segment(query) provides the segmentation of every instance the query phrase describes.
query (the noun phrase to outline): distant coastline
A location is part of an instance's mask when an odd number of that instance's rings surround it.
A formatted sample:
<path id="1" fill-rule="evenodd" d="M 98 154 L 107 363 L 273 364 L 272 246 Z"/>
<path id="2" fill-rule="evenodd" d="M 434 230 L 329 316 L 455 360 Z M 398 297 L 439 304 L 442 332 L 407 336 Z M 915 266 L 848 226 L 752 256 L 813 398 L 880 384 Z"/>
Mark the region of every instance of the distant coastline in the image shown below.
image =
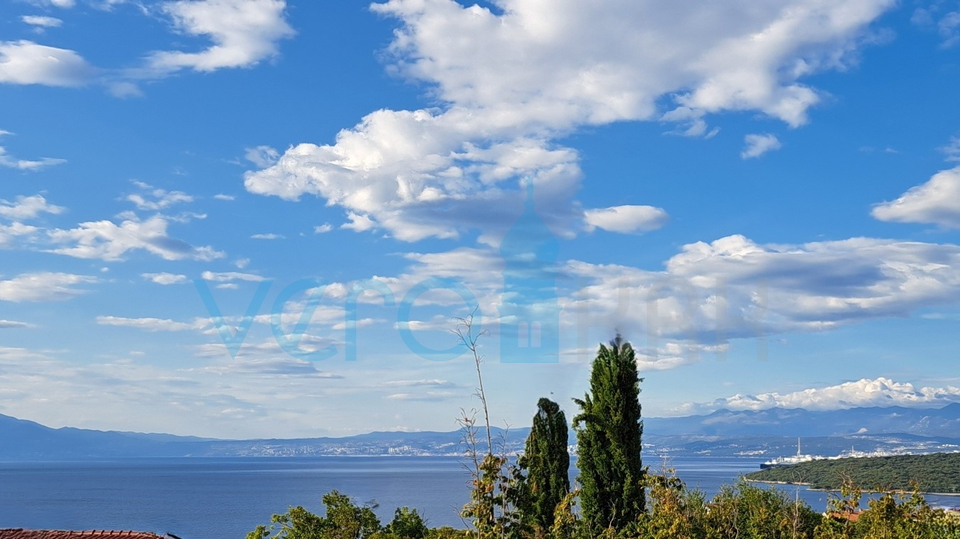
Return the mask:
<path id="1" fill-rule="evenodd" d="M 839 492 L 841 489 L 825 488 L 817 488 L 811 487 L 810 483 L 766 480 L 747 479 L 745 476 L 744 480 L 750 483 L 784 486 L 802 486 L 807 488 L 807 490 L 818 492 Z M 960 497 L 960 492 L 949 493 L 920 491 L 920 494 L 947 497 Z M 905 491 L 895 489 L 884 491 L 870 491 L 868 492 L 887 493 L 903 492 Z"/>
<path id="2" fill-rule="evenodd" d="M 814 490 L 837 491 L 846 483 L 856 485 L 865 491 L 882 492 L 910 492 L 916 490 L 920 492 L 939 495 L 960 495 L 960 452 L 905 455 L 828 459 L 821 459 L 757 471 L 746 475 L 745 479 L 749 481 L 788 485 L 802 485 Z"/>

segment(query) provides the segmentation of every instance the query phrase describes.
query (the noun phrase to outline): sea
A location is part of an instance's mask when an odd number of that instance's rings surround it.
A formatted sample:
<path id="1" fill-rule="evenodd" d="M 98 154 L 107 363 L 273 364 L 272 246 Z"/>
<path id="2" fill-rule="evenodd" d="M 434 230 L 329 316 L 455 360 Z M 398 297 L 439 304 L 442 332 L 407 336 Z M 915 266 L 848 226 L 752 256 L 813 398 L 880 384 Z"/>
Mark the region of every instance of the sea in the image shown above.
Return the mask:
<path id="1" fill-rule="evenodd" d="M 321 496 L 334 489 L 350 496 L 356 503 L 371 506 L 384 524 L 390 521 L 397 506 L 415 507 L 431 526 L 467 527 L 458 515 L 461 507 L 469 500 L 468 474 L 461 459 L 454 457 L 367 457 L 259 458 L 157 458 L 70 462 L 0 463 L 0 528 L 89 530 L 96 529 L 149 531 L 162 535 L 169 532 L 183 539 L 242 539 L 259 524 L 269 524 L 272 513 L 282 513 L 292 506 L 302 506 L 317 513 L 322 511 Z M 666 462 L 689 487 L 697 487 L 711 498 L 723 485 L 735 482 L 740 475 L 758 469 L 762 459 L 743 457 L 688 457 L 672 457 Z M 829 493 L 799 487 L 779 486 L 792 497 L 797 496 L 819 512 L 825 509 Z M 960 498 L 933 495 L 927 499 L 934 505 L 947 506 L 960 505 Z M 644 462 L 654 470 L 664 463 Z"/>

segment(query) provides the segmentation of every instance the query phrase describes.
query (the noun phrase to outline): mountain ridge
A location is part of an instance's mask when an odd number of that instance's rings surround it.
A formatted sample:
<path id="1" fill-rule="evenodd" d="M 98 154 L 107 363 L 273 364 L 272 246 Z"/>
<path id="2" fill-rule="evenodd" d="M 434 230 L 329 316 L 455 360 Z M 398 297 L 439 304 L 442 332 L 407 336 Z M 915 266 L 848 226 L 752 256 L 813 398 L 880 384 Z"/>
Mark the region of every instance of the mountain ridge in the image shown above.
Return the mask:
<path id="1" fill-rule="evenodd" d="M 798 437 L 807 438 L 813 447 L 825 452 L 836 452 L 854 445 L 869 449 L 911 448 L 915 450 L 952 444 L 960 439 L 960 404 L 954 403 L 939 408 L 869 407 L 827 411 L 814 411 L 798 408 L 775 408 L 753 411 L 718 410 L 708 414 L 668 418 L 644 418 L 644 444 L 656 451 L 713 451 L 732 454 L 784 454 Z M 232 440 L 153 433 L 90 430 L 71 427 L 51 428 L 36 422 L 0 414 L 0 460 L 55 460 L 148 457 L 360 456 L 391 455 L 419 456 L 436 455 L 461 456 L 465 448 L 461 431 L 378 431 L 345 437 L 275 438 Z M 495 438 L 505 437 L 507 452 L 520 451 L 530 428 L 502 429 L 494 426 Z M 576 443 L 571 433 L 570 444 Z"/>

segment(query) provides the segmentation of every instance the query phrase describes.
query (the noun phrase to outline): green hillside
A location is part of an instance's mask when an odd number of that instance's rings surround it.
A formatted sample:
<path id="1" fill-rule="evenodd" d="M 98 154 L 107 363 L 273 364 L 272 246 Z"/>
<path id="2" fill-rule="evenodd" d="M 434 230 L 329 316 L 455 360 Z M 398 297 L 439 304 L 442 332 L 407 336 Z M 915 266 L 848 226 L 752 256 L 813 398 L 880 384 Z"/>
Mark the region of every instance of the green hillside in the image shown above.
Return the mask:
<path id="1" fill-rule="evenodd" d="M 922 492 L 941 493 L 960 493 L 960 453 L 937 453 L 928 455 L 910 455 L 883 457 L 849 458 L 830 460 L 820 460 L 754 472 L 746 475 L 746 480 L 809 484 L 812 488 L 839 489 L 846 477 L 855 484 L 866 489 L 891 490 L 912 490 L 914 482 Z"/>

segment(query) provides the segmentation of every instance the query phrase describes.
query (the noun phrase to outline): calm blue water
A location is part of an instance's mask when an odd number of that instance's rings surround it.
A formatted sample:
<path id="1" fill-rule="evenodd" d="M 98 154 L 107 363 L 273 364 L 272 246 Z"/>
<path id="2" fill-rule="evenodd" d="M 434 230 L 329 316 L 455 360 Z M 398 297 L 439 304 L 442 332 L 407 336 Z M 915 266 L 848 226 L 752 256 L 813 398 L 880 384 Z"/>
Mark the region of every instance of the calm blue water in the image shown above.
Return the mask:
<path id="1" fill-rule="evenodd" d="M 456 457 L 325 457 L 321 458 L 226 458 L 131 459 L 111 461 L 54 463 L 0 463 L 0 526 L 51 529 L 128 529 L 176 534 L 184 539 L 241 539 L 258 524 L 268 524 L 271 514 L 285 511 L 290 505 L 300 505 L 318 513 L 322 494 L 336 488 L 361 503 L 378 502 L 377 513 L 386 524 L 399 504 L 416 507 L 432 526 L 463 526 L 457 514 L 468 498 L 467 475 Z M 722 484 L 734 481 L 740 474 L 758 469 L 760 459 L 677 457 L 668 462 L 689 486 L 698 487 L 711 497 Z M 799 489 L 800 496 L 815 509 L 823 510 L 828 494 Z M 956 506 L 947 498 L 930 500 Z M 645 462 L 654 469 L 660 464 Z M 793 495 L 794 487 L 784 487 Z"/>

